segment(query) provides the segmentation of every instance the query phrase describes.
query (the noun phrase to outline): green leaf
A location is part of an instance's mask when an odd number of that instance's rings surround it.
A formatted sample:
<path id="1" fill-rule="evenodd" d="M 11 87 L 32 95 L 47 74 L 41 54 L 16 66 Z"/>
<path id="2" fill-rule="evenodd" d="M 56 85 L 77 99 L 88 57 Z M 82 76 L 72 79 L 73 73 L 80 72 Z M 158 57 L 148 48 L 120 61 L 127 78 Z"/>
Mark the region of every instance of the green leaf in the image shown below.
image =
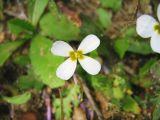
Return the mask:
<path id="1" fill-rule="evenodd" d="M 9 103 L 19 105 L 20 104 L 24 104 L 25 103 L 31 98 L 31 94 L 28 92 L 24 93 L 24 94 L 12 97 L 3 97 L 3 99 Z"/>
<path id="2" fill-rule="evenodd" d="M 160 76 L 160 61 L 159 60 L 154 64 L 152 65 L 154 66 L 151 66 L 150 70 L 152 74 L 152 77 L 153 75 L 155 79 L 156 78 L 159 82 Z"/>
<path id="3" fill-rule="evenodd" d="M 155 109 L 153 113 L 152 120 L 159 120 L 160 118 L 160 105 L 158 105 Z"/>
<path id="4" fill-rule="evenodd" d="M 123 110 L 127 111 L 128 112 L 132 112 L 136 114 L 139 114 L 141 110 L 139 106 L 135 100 L 130 96 L 125 96 L 127 97 L 124 97 L 122 105 Z"/>
<path id="5" fill-rule="evenodd" d="M 14 34 L 17 35 L 21 33 L 23 33 L 32 34 L 34 31 L 34 27 L 27 21 L 19 19 L 11 19 L 13 20 L 9 20 L 8 23 L 9 30 Z"/>
<path id="6" fill-rule="evenodd" d="M 115 50 L 118 54 L 120 58 L 123 58 L 125 54 L 129 47 L 129 40 L 126 38 L 120 38 L 122 39 L 117 39 L 114 43 L 114 48 Z"/>
<path id="7" fill-rule="evenodd" d="M 100 91 L 107 96 L 112 96 L 113 95 L 112 86 L 112 81 L 105 76 L 103 75 L 97 75 L 95 76 L 91 76 L 91 78 L 87 80 L 91 80 L 88 82 L 91 82 L 92 87 L 97 91 Z"/>
<path id="8" fill-rule="evenodd" d="M 159 120 L 160 118 L 160 113 L 159 115 L 160 111 L 160 93 L 158 92 L 154 93 L 156 94 L 154 98 L 153 97 L 154 106 L 155 104 L 154 110 L 152 116 L 152 120 Z"/>
<path id="9" fill-rule="evenodd" d="M 41 90 L 44 85 L 41 81 L 40 82 L 38 76 L 35 75 L 32 70 L 29 70 L 28 73 L 28 75 L 23 75 L 18 78 L 16 85 L 22 90 L 29 90 L 30 89 Z"/>
<path id="10" fill-rule="evenodd" d="M 130 26 L 132 27 L 124 28 L 126 29 L 122 30 L 124 38 L 125 37 L 132 38 L 136 36 L 137 36 L 136 27 L 134 26 Z"/>
<path id="11" fill-rule="evenodd" d="M 128 51 L 139 54 L 145 55 L 153 53 L 152 49 L 151 49 L 149 41 L 146 41 L 142 40 L 144 41 L 138 40 L 132 40 L 131 38 L 130 43 L 130 48 L 129 46 Z"/>
<path id="12" fill-rule="evenodd" d="M 9 57 L 12 53 L 14 51 L 25 42 L 22 40 L 18 40 L 20 41 L 9 42 L 5 42 L 7 43 L 0 44 L 0 52 L 1 50 L 0 57 L 0 65 L 1 67 L 4 63 Z"/>
<path id="13" fill-rule="evenodd" d="M 63 109 L 65 117 L 69 118 L 70 116 L 71 118 L 72 109 L 72 105 L 76 107 L 78 106 L 79 102 L 78 96 L 80 93 L 80 87 L 78 85 L 74 85 L 72 84 L 66 89 L 64 89 L 62 93 L 63 93 Z M 53 104 L 55 111 L 56 119 L 59 120 L 61 117 L 61 100 L 60 98 L 56 98 L 55 100 L 54 98 Z M 64 95 L 65 92 L 65 97 Z"/>
<path id="14" fill-rule="evenodd" d="M 40 26 L 42 33 L 48 36 L 55 37 L 57 39 L 66 40 L 70 41 L 71 40 L 76 39 L 79 33 L 79 28 L 74 25 L 66 16 L 60 14 L 56 14 L 56 11 L 55 14 L 53 14 L 49 13 L 44 16 L 41 20 L 40 22 Z"/>
<path id="15" fill-rule="evenodd" d="M 79 36 L 83 38 L 82 39 L 89 34 L 95 34 L 96 35 L 101 34 L 101 32 L 99 26 L 98 27 L 94 21 L 89 18 L 91 17 L 86 16 L 82 16 L 81 20 L 82 22 L 82 24 L 80 28 L 80 35 L 82 36 Z"/>
<path id="16" fill-rule="evenodd" d="M 147 60 L 147 64 L 146 62 L 141 68 L 140 67 L 139 74 L 141 77 L 145 75 L 149 72 L 151 67 L 155 64 L 156 64 L 157 58 L 153 58 L 148 61 Z"/>
<path id="17" fill-rule="evenodd" d="M 32 19 L 32 23 L 35 27 L 37 24 L 39 19 L 44 11 L 46 6 L 47 6 L 49 0 L 36 0 L 34 6 L 33 14 Z"/>
<path id="18" fill-rule="evenodd" d="M 53 43 L 52 42 L 52 41 L 44 37 L 40 36 L 36 36 L 32 41 L 31 45 L 30 52 L 31 63 L 33 67 L 33 69 L 36 75 L 38 75 L 42 81 L 44 83 L 52 88 L 56 88 L 64 85 L 64 80 L 59 79 L 56 75 L 56 70 L 59 65 L 63 62 L 64 58 L 57 56 L 55 56 L 52 54 L 50 49 L 51 49 Z"/>
<path id="19" fill-rule="evenodd" d="M 28 55 L 21 55 L 14 58 L 14 63 L 24 66 L 30 64 L 30 59 Z"/>
<path id="20" fill-rule="evenodd" d="M 96 59 L 97 57 L 98 59 L 98 54 L 97 50 L 92 51 L 90 54 L 89 52 L 89 56 Z"/>
<path id="21" fill-rule="evenodd" d="M 114 87 L 113 90 L 113 96 L 117 99 L 122 99 L 124 96 L 124 94 L 121 88 L 122 87 Z"/>
<path id="22" fill-rule="evenodd" d="M 104 9 L 103 8 L 99 8 L 97 11 L 99 20 L 100 22 L 104 28 L 108 28 L 111 24 L 111 14 Z"/>
<path id="23" fill-rule="evenodd" d="M 120 9 L 122 4 L 122 0 L 100 0 L 101 3 L 103 7 L 110 8 L 111 8 L 115 11 L 119 10 Z"/>

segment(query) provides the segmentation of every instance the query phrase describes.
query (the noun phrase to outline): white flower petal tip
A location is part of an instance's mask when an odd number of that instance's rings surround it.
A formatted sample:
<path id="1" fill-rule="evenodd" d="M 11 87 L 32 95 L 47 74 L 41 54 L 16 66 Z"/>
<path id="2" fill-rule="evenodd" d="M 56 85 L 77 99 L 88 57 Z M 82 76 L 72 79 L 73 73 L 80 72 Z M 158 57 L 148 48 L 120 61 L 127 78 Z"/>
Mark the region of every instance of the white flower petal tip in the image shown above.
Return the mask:
<path id="1" fill-rule="evenodd" d="M 137 33 L 142 37 L 145 38 L 151 37 L 152 34 L 154 30 L 154 25 L 158 22 L 151 16 L 147 15 L 143 15 L 141 16 L 137 19 L 136 28 Z"/>
<path id="2" fill-rule="evenodd" d="M 84 59 L 80 60 L 79 61 L 83 69 L 87 72 L 92 75 L 95 75 L 99 73 L 101 69 L 101 64 L 96 60 L 90 57 L 86 56 L 84 56 Z"/>
<path id="3" fill-rule="evenodd" d="M 160 5 L 159 3 L 157 10 L 157 16 L 160 22 Z"/>
<path id="4" fill-rule="evenodd" d="M 57 42 L 53 43 L 51 50 L 51 52 L 55 55 L 59 56 L 68 57 L 69 56 L 69 52 L 74 50 L 73 49 L 68 43 L 67 43 L 63 41 L 55 41 Z"/>
<path id="5" fill-rule="evenodd" d="M 160 53 L 160 33 L 159 33 L 155 31 L 156 32 L 153 32 L 151 39 L 151 47 L 154 52 L 159 53 Z"/>
<path id="6" fill-rule="evenodd" d="M 61 64 L 57 69 L 56 74 L 59 78 L 63 80 L 67 80 L 71 78 L 73 75 L 75 71 L 77 65 L 77 61 L 73 61 L 69 58 Z"/>
<path id="7" fill-rule="evenodd" d="M 82 50 L 84 54 L 88 53 L 96 49 L 100 44 L 100 39 L 95 35 L 91 34 L 87 36 L 83 39 L 78 48 L 78 50 Z"/>

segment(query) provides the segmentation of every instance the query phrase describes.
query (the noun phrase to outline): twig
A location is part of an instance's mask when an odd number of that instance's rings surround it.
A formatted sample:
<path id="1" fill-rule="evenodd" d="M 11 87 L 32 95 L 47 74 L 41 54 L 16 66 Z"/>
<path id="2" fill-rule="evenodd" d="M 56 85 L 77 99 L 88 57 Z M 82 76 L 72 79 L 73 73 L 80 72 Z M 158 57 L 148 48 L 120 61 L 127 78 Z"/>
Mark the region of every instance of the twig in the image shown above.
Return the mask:
<path id="1" fill-rule="evenodd" d="M 10 114 L 11 120 L 14 120 L 15 114 L 14 109 L 14 105 L 11 105 Z"/>
<path id="2" fill-rule="evenodd" d="M 99 109 L 93 99 L 90 93 L 90 91 L 85 82 L 79 75 L 75 75 L 80 82 L 80 83 L 82 86 L 85 94 L 92 106 L 94 110 L 98 117 L 98 120 L 103 120 L 104 119 Z"/>
<path id="3" fill-rule="evenodd" d="M 64 120 L 64 116 L 63 105 L 63 100 L 62 91 L 60 87 L 59 91 L 61 104 L 61 120 Z"/>

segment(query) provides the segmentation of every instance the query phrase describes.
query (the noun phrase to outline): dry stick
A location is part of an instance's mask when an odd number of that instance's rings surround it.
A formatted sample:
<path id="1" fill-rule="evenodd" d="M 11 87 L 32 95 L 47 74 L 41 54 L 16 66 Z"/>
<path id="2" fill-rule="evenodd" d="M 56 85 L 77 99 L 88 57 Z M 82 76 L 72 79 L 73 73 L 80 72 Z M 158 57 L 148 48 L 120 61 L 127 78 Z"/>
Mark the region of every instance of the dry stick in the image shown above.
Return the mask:
<path id="1" fill-rule="evenodd" d="M 14 118 L 15 116 L 14 109 L 14 105 L 11 105 L 10 115 L 11 119 L 12 120 L 16 119 Z"/>
<path id="2" fill-rule="evenodd" d="M 63 105 L 63 101 L 62 90 L 64 90 L 60 88 L 59 91 L 61 104 L 61 120 L 64 120 L 64 116 Z"/>
<path id="3" fill-rule="evenodd" d="M 90 93 L 90 91 L 85 82 L 79 75 L 75 75 L 80 82 L 81 86 L 82 85 L 84 92 L 92 106 L 98 117 L 98 120 L 103 120 L 104 119 L 101 113 L 93 99 Z"/>

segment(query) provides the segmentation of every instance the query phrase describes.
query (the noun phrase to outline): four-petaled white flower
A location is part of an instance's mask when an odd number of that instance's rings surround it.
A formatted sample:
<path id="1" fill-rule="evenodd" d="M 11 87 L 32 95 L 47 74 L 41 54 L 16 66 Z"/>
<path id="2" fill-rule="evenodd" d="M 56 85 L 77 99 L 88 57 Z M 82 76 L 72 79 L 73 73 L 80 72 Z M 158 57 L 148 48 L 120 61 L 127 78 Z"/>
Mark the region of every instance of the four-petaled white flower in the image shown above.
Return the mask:
<path id="1" fill-rule="evenodd" d="M 136 28 L 137 32 L 140 36 L 144 38 L 148 38 L 151 37 L 151 42 L 150 40 L 151 47 L 154 52 L 160 53 L 160 23 L 155 20 L 152 16 L 148 15 L 145 15 L 147 14 L 141 16 L 137 19 Z M 160 22 L 160 3 L 158 6 L 157 13 L 158 19 Z"/>
<path id="2" fill-rule="evenodd" d="M 91 34 L 91 35 L 86 36 L 82 41 L 79 46 L 77 51 L 74 51 L 72 47 L 67 43 L 63 41 L 56 41 L 53 45 L 51 49 L 51 52 L 55 55 L 66 57 L 70 57 L 66 60 L 57 68 L 56 75 L 60 78 L 64 80 L 67 80 L 71 78 L 74 73 L 76 69 L 77 64 L 77 60 L 78 60 L 84 70 L 86 70 L 89 74 L 94 75 L 95 75 L 100 71 L 101 67 L 100 63 L 96 60 L 92 58 L 85 55 L 86 54 L 94 50 L 100 45 L 100 41 L 98 37 L 94 35 Z"/>

